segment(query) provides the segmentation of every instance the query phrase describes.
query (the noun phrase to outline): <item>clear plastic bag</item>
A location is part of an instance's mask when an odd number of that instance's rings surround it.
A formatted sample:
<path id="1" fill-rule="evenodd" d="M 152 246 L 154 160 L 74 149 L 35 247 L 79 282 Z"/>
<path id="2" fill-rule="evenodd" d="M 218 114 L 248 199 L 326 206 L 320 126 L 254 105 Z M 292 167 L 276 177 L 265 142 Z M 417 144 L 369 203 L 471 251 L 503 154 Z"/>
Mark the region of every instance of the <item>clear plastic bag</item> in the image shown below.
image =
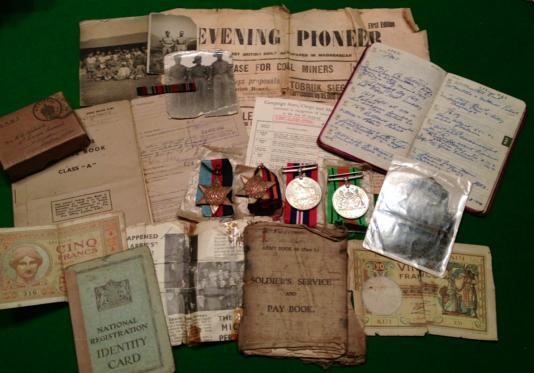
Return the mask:
<path id="1" fill-rule="evenodd" d="M 212 116 L 235 114 L 238 110 L 236 97 L 232 58 L 230 52 L 217 50 L 218 51 L 202 51 L 178 52 L 167 54 L 164 58 L 165 73 L 163 79 L 164 84 L 195 83 L 195 92 L 169 93 L 165 95 L 168 115 L 172 118 L 184 119 L 197 117 L 201 115 Z"/>
<path id="2" fill-rule="evenodd" d="M 366 248 L 440 277 L 444 275 L 471 186 L 471 181 L 432 169 L 421 163 L 403 158 L 397 158 L 392 161 L 384 182 L 367 231 L 363 245 Z"/>

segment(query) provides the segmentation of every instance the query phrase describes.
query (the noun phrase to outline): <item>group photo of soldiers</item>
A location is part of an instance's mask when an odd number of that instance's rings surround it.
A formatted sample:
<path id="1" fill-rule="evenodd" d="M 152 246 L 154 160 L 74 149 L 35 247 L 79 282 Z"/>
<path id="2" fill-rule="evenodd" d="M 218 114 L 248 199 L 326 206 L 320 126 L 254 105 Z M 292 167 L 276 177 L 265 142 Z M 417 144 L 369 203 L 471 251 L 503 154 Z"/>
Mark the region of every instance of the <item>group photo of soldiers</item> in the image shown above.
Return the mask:
<path id="1" fill-rule="evenodd" d="M 143 79 L 146 75 L 146 54 L 147 50 L 145 46 L 131 46 L 104 48 L 88 50 L 81 58 L 81 68 L 84 70 L 86 78 L 95 81 L 121 80 L 132 79 L 136 80 Z"/>
<path id="2" fill-rule="evenodd" d="M 148 42 L 149 54 L 149 59 L 148 72 L 152 74 L 159 74 L 163 72 L 164 68 L 164 56 L 170 53 L 184 51 L 197 50 L 197 25 L 188 17 L 154 13 L 149 15 L 149 38 Z"/>
<path id="3" fill-rule="evenodd" d="M 175 53 L 165 56 L 165 68 L 164 75 L 166 84 L 195 83 L 195 92 L 167 95 L 167 111 L 172 118 L 187 118 L 194 117 L 204 114 L 211 116 L 232 114 L 237 111 L 237 104 L 234 81 L 233 66 L 228 52 L 219 51 L 215 52 L 195 52 Z"/>
<path id="4" fill-rule="evenodd" d="M 196 305 L 197 311 L 208 311 L 234 309 L 240 307 L 242 298 L 242 282 L 244 267 L 244 262 L 208 262 L 206 263 L 198 263 L 198 267 L 196 272 Z"/>

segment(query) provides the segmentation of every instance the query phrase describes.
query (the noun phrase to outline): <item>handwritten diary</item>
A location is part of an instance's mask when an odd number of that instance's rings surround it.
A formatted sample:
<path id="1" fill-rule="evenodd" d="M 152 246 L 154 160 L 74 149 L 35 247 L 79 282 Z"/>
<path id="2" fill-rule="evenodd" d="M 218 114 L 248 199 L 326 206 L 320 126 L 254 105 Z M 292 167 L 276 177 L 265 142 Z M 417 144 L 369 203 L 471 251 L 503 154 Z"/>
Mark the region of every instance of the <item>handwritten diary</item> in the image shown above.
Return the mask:
<path id="1" fill-rule="evenodd" d="M 367 49 L 330 116 L 318 139 L 319 145 L 328 150 L 352 159 L 363 160 L 385 171 L 394 156 L 404 156 L 424 163 L 433 168 L 469 179 L 474 184 L 466 207 L 472 212 L 487 213 L 503 169 L 526 112 L 526 104 L 520 100 L 459 76 L 448 73 L 436 65 L 400 50 L 377 43 Z"/>

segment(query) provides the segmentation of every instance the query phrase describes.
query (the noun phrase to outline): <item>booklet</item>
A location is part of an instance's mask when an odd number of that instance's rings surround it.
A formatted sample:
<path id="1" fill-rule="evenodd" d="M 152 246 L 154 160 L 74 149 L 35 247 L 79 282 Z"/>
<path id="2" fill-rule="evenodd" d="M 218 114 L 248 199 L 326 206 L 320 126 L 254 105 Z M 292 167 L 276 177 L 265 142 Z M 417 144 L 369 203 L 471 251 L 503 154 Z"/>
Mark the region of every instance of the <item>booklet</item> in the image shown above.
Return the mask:
<path id="1" fill-rule="evenodd" d="M 319 145 L 325 149 L 347 158 L 362 160 L 382 170 L 386 170 L 394 156 L 404 156 L 424 163 L 433 168 L 469 179 L 474 184 L 467 205 L 468 210 L 483 214 L 488 211 L 505 164 L 526 112 L 526 104 L 520 100 L 459 76 L 448 73 L 436 65 L 410 54 L 377 42 L 369 47 L 355 69 L 345 89 L 318 138 Z"/>

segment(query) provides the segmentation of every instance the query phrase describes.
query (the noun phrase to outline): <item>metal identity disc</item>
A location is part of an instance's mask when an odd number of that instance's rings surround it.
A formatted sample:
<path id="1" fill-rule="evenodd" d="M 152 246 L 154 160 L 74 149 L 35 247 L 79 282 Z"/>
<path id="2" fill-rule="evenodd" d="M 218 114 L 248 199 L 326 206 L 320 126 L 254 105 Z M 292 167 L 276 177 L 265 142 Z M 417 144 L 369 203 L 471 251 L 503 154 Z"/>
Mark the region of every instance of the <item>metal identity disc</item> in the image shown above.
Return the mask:
<path id="1" fill-rule="evenodd" d="M 367 212 L 369 205 L 369 199 L 366 193 L 362 188 L 352 184 L 340 186 L 335 192 L 332 197 L 332 203 L 334 208 L 339 215 L 347 219 L 356 219 L 362 216 Z"/>
<path id="2" fill-rule="evenodd" d="M 286 199 L 291 206 L 299 210 L 308 210 L 318 205 L 321 199 L 321 187 L 317 182 L 309 177 L 304 176 L 300 177 L 300 176 L 293 179 L 286 187 Z"/>

